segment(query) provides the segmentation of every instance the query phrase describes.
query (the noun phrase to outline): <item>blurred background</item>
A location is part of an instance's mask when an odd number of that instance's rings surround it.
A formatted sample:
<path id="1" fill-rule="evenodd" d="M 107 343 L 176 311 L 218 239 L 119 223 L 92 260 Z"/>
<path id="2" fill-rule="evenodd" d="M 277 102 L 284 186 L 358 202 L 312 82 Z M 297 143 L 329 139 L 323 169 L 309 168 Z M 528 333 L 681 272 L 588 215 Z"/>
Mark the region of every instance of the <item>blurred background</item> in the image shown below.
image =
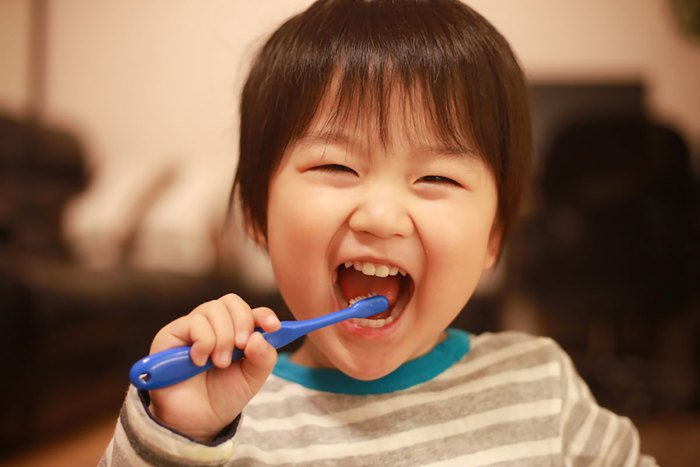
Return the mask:
<path id="1" fill-rule="evenodd" d="M 0 394 L 0 462 L 9 465 L 94 465 L 109 440 L 128 382 L 128 367 L 146 353 L 157 329 L 202 302 L 234 290 L 254 305 L 268 305 L 289 316 L 277 292 L 266 257 L 243 234 L 236 215 L 227 218 L 229 193 L 237 156 L 237 96 L 250 59 L 267 34 L 284 19 L 308 5 L 310 0 L 209 1 L 169 0 L 94 2 L 87 0 L 0 0 L 0 344 L 2 351 Z M 454 325 L 476 332 L 518 329 L 555 338 L 571 356 L 601 405 L 632 418 L 640 429 L 643 451 L 655 455 L 662 465 L 691 465 L 700 455 L 700 314 L 698 175 L 700 171 L 700 0 L 474 0 L 467 2 L 493 22 L 511 42 L 530 80 L 536 151 L 535 176 L 522 221 L 498 267 L 488 275 Z"/>

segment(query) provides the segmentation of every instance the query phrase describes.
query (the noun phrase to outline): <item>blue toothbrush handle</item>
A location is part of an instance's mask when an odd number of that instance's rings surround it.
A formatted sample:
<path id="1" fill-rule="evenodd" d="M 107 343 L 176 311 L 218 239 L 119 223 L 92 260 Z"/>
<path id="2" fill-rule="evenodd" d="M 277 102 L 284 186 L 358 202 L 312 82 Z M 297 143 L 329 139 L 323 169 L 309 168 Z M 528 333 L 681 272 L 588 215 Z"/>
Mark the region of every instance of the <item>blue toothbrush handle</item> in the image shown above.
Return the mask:
<path id="1" fill-rule="evenodd" d="M 190 359 L 190 345 L 170 349 L 145 357 L 138 361 L 131 367 L 129 375 L 131 381 L 138 389 L 151 390 L 163 388 L 186 380 L 208 370 L 214 368 L 214 364 L 210 358 L 203 367 L 198 366 Z M 232 361 L 244 357 L 244 352 L 240 349 L 234 348 Z"/>
<path id="2" fill-rule="evenodd" d="M 196 366 L 190 357 L 191 346 L 183 346 L 159 352 L 145 357 L 135 363 L 130 370 L 130 379 L 133 385 L 142 390 L 151 390 L 158 389 L 178 383 L 215 367 L 210 358 L 204 366 Z M 385 310 L 389 304 L 388 300 L 382 296 L 375 296 L 359 301 L 343 310 L 313 319 L 302 321 L 285 321 L 278 331 L 268 333 L 256 328 L 273 347 L 279 348 L 312 331 L 353 317 L 362 318 L 370 316 Z M 232 360 L 243 358 L 245 353 L 240 349 L 234 348 Z"/>

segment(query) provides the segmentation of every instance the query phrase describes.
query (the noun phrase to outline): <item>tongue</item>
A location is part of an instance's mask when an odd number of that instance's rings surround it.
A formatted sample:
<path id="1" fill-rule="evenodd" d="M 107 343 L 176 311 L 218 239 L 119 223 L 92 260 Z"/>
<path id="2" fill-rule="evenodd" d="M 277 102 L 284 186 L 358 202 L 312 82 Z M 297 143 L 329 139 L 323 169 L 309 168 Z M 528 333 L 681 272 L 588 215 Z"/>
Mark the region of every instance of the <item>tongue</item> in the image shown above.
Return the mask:
<path id="1" fill-rule="evenodd" d="M 364 298 L 372 294 L 383 295 L 388 299 L 390 309 L 395 303 L 400 290 L 401 281 L 400 276 L 391 276 L 383 278 L 374 276 L 368 276 L 352 268 L 345 268 L 341 267 L 338 276 L 338 284 L 342 293 L 344 298 L 348 300 L 359 297 Z"/>

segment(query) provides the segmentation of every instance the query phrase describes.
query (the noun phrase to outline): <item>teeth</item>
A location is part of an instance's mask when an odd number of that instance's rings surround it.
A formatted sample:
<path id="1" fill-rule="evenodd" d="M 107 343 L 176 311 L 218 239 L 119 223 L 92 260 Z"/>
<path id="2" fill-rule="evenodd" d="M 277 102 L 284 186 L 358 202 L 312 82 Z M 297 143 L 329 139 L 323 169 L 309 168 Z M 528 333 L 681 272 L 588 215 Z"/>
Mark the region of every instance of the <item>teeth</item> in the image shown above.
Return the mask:
<path id="1" fill-rule="evenodd" d="M 376 269 L 375 265 L 371 263 L 364 263 L 361 270 L 364 275 L 373 276 L 375 275 Z"/>
<path id="2" fill-rule="evenodd" d="M 406 276 L 407 272 L 395 266 L 390 266 L 382 264 L 376 264 L 369 262 L 349 261 L 344 263 L 344 267 L 348 268 L 352 267 L 356 270 L 366 275 L 371 276 L 383 277 L 394 276 L 400 273 L 402 276 Z"/>
<path id="3" fill-rule="evenodd" d="M 348 302 L 349 305 L 352 305 L 361 300 L 372 297 L 377 296 L 377 294 L 375 293 L 370 293 L 369 295 L 365 296 L 360 296 L 350 299 Z"/>
<path id="4" fill-rule="evenodd" d="M 394 320 L 391 316 L 385 319 L 375 319 L 377 320 L 363 319 L 354 321 L 357 325 L 362 327 L 379 328 L 391 323 Z"/>
<path id="5" fill-rule="evenodd" d="M 363 319 L 353 318 L 349 321 L 360 327 L 379 328 L 389 325 L 401 314 L 407 302 L 407 298 L 401 296 L 398 301 L 394 305 L 389 316 L 385 318 L 375 319 L 361 318 Z M 358 297 L 350 301 L 350 305 L 358 300 L 368 297 Z"/>
<path id="6" fill-rule="evenodd" d="M 384 265 L 380 265 L 375 268 L 375 275 L 379 277 L 385 277 L 389 276 L 390 270 L 389 266 Z"/>
<path id="7" fill-rule="evenodd" d="M 406 276 L 407 272 L 395 266 L 391 266 L 384 264 L 377 264 L 369 262 L 357 261 L 348 261 L 343 264 L 347 268 L 351 267 L 364 274 L 370 276 L 384 277 L 395 276 L 399 274 Z M 407 303 L 409 298 L 407 294 L 401 294 L 392 308 L 390 314 L 385 318 L 375 319 L 361 318 L 363 319 L 353 318 L 348 320 L 359 327 L 380 328 L 391 324 L 402 312 Z M 348 300 L 348 306 L 353 304 L 360 300 L 376 295 L 375 293 L 367 296 L 359 296 Z M 341 298 L 341 291 L 336 283 L 336 294 Z"/>

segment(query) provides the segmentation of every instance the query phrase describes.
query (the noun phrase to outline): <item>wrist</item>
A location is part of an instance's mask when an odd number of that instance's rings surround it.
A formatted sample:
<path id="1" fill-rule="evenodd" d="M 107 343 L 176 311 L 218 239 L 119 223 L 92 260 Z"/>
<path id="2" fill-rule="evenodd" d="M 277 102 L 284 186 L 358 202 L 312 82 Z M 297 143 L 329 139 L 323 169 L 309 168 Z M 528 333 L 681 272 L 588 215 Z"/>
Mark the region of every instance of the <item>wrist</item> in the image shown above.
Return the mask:
<path id="1" fill-rule="evenodd" d="M 171 418 L 159 411 L 158 407 L 151 402 L 147 407 L 147 409 L 154 421 L 164 427 L 176 433 L 184 436 L 194 441 L 205 444 L 211 444 L 218 436 L 228 425 L 211 428 L 193 428 L 194 423 L 178 422 L 171 420 Z"/>
<path id="2" fill-rule="evenodd" d="M 120 446 L 129 446 L 133 448 L 132 454 L 151 465 L 200 465 L 204 455 L 212 465 L 224 465 L 230 461 L 238 435 L 237 428 L 241 423 L 237 420 L 224 430 L 211 442 L 202 442 L 192 439 L 188 435 L 181 433 L 157 420 L 149 411 L 150 401 L 149 394 L 145 391 L 140 391 L 135 387 L 131 385 L 124 405 L 120 413 L 120 425 L 124 431 L 118 429 L 117 433 L 122 433 L 114 439 Z M 175 416 L 179 412 L 175 412 L 168 415 Z"/>

